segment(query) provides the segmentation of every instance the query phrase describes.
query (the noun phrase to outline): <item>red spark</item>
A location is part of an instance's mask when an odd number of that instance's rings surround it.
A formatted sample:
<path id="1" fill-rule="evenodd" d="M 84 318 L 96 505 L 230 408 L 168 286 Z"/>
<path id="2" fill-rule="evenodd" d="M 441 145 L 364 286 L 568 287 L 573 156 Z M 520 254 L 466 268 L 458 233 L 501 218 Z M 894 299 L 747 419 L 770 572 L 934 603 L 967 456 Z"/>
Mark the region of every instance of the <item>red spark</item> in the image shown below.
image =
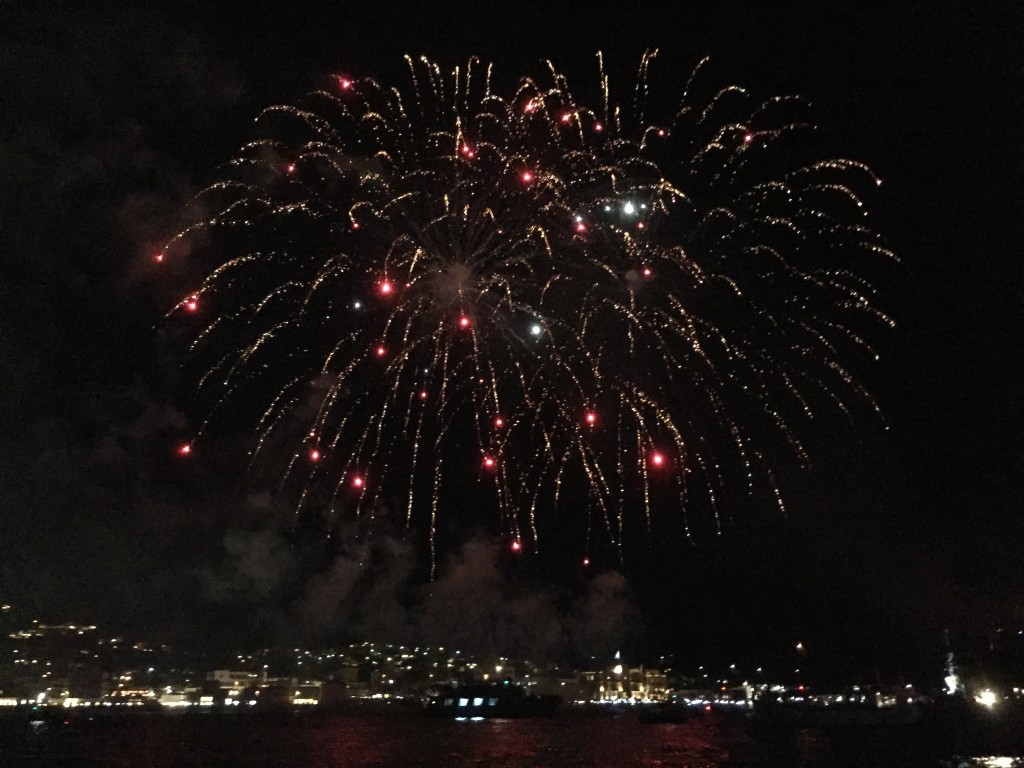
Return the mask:
<path id="1" fill-rule="evenodd" d="M 353 87 L 353 82 L 349 78 L 343 77 L 338 77 L 338 83 L 339 87 L 343 90 L 349 90 Z"/>
<path id="2" fill-rule="evenodd" d="M 599 132 L 603 131 L 603 125 L 599 122 L 594 124 L 594 131 Z"/>
<path id="3" fill-rule="evenodd" d="M 883 183 L 883 179 L 881 178 L 876 178 L 875 180 L 876 186 L 881 186 Z"/>
<path id="4" fill-rule="evenodd" d="M 592 426 L 592 425 L 596 424 L 597 418 L 597 414 L 593 411 L 588 411 L 585 415 L 584 419 L 587 424 Z"/>
<path id="5" fill-rule="evenodd" d="M 650 457 L 651 464 L 655 467 L 659 468 L 665 465 L 666 461 L 666 457 L 661 452 L 653 451 Z"/>
<path id="6" fill-rule="evenodd" d="M 187 311 L 191 313 L 195 313 L 198 308 L 198 300 L 196 296 L 192 296 L 185 300 L 184 306 Z"/>
<path id="7" fill-rule="evenodd" d="M 362 476 L 357 474 L 353 476 L 351 480 L 351 484 L 354 488 L 359 489 L 363 488 L 365 484 L 365 480 Z"/>
<path id="8" fill-rule="evenodd" d="M 575 229 L 579 233 L 585 233 L 587 230 L 585 223 L 581 222 L 577 222 Z"/>
<path id="9" fill-rule="evenodd" d="M 589 566 L 591 561 L 590 561 L 589 557 L 585 556 L 582 560 L 582 564 L 585 568 Z"/>
<path id="10" fill-rule="evenodd" d="M 462 144 L 461 151 L 463 155 L 469 158 L 474 157 L 474 152 L 471 147 L 467 144 Z"/>
<path id="11" fill-rule="evenodd" d="M 292 174 L 295 172 L 296 168 L 296 164 L 294 163 L 289 163 L 286 167 L 286 171 L 288 174 Z"/>
<path id="12" fill-rule="evenodd" d="M 192 451 L 192 447 L 190 443 L 185 443 L 180 446 L 177 451 L 178 454 L 183 457 L 186 457 L 190 455 Z"/>
<path id="13" fill-rule="evenodd" d="M 310 461 L 315 462 L 319 461 L 321 457 L 321 453 L 316 449 L 311 449 L 308 454 Z"/>
<path id="14" fill-rule="evenodd" d="M 650 267 L 645 267 L 643 270 L 643 276 L 648 278 L 652 276 L 652 271 Z"/>
<path id="15" fill-rule="evenodd" d="M 378 284 L 378 290 L 380 294 L 386 296 L 391 294 L 394 290 L 394 285 L 388 280 L 384 280 Z"/>
<path id="16" fill-rule="evenodd" d="M 528 184 L 532 182 L 535 176 L 528 170 L 522 172 L 520 177 L 523 182 Z"/>
<path id="17" fill-rule="evenodd" d="M 504 421 L 502 417 L 499 416 L 494 419 L 494 426 L 499 429 L 504 426 Z"/>
<path id="18" fill-rule="evenodd" d="M 744 143 L 748 144 L 752 142 L 754 137 L 753 133 L 748 133 L 744 135 L 744 140 L 743 138 Z"/>
<path id="19" fill-rule="evenodd" d="M 361 224 L 357 221 L 353 221 L 351 227 L 354 231 L 360 229 Z"/>
<path id="20" fill-rule="evenodd" d="M 657 134 L 659 137 L 663 137 L 666 135 L 666 131 L 663 129 L 658 129 Z"/>
<path id="21" fill-rule="evenodd" d="M 465 315 L 459 316 L 458 323 L 459 327 L 463 329 L 468 329 L 472 324 L 472 323 L 469 317 Z"/>
<path id="22" fill-rule="evenodd" d="M 568 112 L 562 114 L 561 118 L 561 122 L 567 124 L 572 120 L 572 114 Z"/>
<path id="23" fill-rule="evenodd" d="M 163 252 L 159 252 L 154 254 L 152 258 L 155 263 L 160 264 L 165 261 L 165 255 Z"/>
<path id="24" fill-rule="evenodd" d="M 419 397 L 421 400 L 425 400 L 428 398 L 428 394 L 426 390 L 419 392 Z"/>
<path id="25" fill-rule="evenodd" d="M 381 345 L 376 348 L 376 354 L 378 357 L 382 357 L 386 354 L 386 350 L 385 346 Z"/>
<path id="26" fill-rule="evenodd" d="M 534 111 L 537 107 L 536 103 L 532 100 L 526 102 L 524 106 L 524 112 L 530 113 Z"/>
<path id="27" fill-rule="evenodd" d="M 512 541 L 510 548 L 513 553 L 519 553 L 522 549 L 522 543 L 517 539 Z"/>
<path id="28" fill-rule="evenodd" d="M 637 227 L 638 230 L 641 230 L 645 229 L 646 225 L 645 223 L 641 221 L 642 222 L 638 222 Z"/>
<path id="29" fill-rule="evenodd" d="M 487 469 L 493 469 L 496 465 L 496 460 L 491 456 L 485 456 L 483 459 L 483 466 Z"/>

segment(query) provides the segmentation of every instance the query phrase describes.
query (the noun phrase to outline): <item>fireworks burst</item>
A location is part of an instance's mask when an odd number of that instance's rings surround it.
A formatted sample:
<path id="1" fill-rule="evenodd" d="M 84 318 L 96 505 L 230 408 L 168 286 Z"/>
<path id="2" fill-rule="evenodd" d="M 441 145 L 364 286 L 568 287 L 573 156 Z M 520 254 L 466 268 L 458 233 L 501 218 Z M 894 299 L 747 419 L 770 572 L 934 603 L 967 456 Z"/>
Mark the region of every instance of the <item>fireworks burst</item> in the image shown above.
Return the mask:
<path id="1" fill-rule="evenodd" d="M 777 97 L 752 109 L 745 91 L 732 85 L 700 105 L 689 96 L 694 71 L 679 107 L 659 123 L 647 116 L 648 53 L 642 60 L 634 97 L 628 105 L 614 102 L 599 55 L 601 96 L 596 107 L 583 104 L 554 67 L 503 95 L 492 89 L 492 70 L 475 59 L 447 74 L 432 61 L 408 59 L 411 84 L 406 91 L 340 75 L 297 106 L 271 106 L 257 119 L 271 137 L 244 146 L 223 180 L 201 195 L 215 215 L 175 237 L 159 255 L 214 259 L 216 267 L 175 309 L 198 327 L 192 353 L 208 361 L 198 387 L 213 394 L 213 412 L 234 398 L 256 403 L 254 456 L 290 443 L 286 482 L 296 488 L 298 510 L 315 503 L 334 513 L 373 514 L 384 499 L 400 498 L 408 522 L 429 518 L 432 539 L 450 481 L 475 473 L 493 492 L 494 507 L 515 551 L 538 540 L 538 513 L 580 503 L 619 546 L 629 517 L 648 520 L 659 504 L 677 515 L 688 533 L 688 488 L 699 487 L 720 526 L 718 496 L 732 476 L 783 505 L 771 464 L 781 443 L 806 463 L 800 428 L 826 404 L 848 414 L 854 403 L 878 409 L 843 361 L 850 357 L 878 358 L 867 338 L 892 320 L 875 306 L 875 291 L 863 275 L 868 260 L 893 258 L 878 235 L 867 226 L 859 189 L 879 182 L 868 167 L 852 160 L 794 161 L 809 126 L 785 118 L 795 100 Z"/>

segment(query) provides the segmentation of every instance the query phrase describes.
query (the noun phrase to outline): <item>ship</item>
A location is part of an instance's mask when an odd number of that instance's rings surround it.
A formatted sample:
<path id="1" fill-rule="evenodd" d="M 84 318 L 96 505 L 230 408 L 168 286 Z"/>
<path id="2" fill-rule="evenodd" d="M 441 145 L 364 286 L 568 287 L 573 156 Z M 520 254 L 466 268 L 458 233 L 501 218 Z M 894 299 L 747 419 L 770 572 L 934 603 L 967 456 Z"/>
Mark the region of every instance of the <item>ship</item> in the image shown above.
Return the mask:
<path id="1" fill-rule="evenodd" d="M 636 712 L 638 721 L 643 724 L 679 724 L 687 722 L 689 718 L 688 708 L 681 704 L 672 702 L 659 702 L 657 703 L 641 704 L 635 705 Z"/>
<path id="2" fill-rule="evenodd" d="M 429 697 L 423 709 L 424 716 L 463 719 L 526 718 L 553 716 L 562 699 L 553 695 L 535 695 L 527 693 L 519 686 L 507 682 L 490 684 L 475 684 L 446 688 L 436 695 Z"/>
<path id="3" fill-rule="evenodd" d="M 883 726 L 910 726 L 922 720 L 922 709 L 920 705 L 906 705 L 887 707 L 876 706 L 873 702 L 869 705 L 842 704 L 826 706 L 811 704 L 784 704 L 757 702 L 753 712 L 754 720 L 760 724 L 798 728 L 833 728 Z"/>

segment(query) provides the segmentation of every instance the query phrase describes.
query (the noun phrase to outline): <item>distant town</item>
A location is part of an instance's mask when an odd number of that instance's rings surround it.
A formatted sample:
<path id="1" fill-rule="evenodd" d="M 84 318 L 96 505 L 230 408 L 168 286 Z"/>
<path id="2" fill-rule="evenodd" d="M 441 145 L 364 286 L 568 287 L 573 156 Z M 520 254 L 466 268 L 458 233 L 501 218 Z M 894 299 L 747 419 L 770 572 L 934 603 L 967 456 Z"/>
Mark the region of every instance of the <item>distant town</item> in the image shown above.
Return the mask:
<path id="1" fill-rule="evenodd" d="M 201 663 L 184 660 L 168 646 L 134 642 L 103 632 L 96 625 L 34 623 L 0 638 L 0 707 L 142 707 L 172 711 L 223 711 L 230 708 L 396 706 L 417 705 L 451 686 L 490 683 L 515 685 L 534 695 L 558 695 L 566 705 L 590 706 L 668 703 L 709 709 L 742 710 L 761 700 L 827 705 L 856 702 L 884 708 L 915 703 L 944 692 L 961 694 L 988 708 L 1007 700 L 1024 701 L 1024 683 L 999 687 L 962 684 L 951 653 L 944 681 L 940 674 L 919 689 L 908 682 L 897 686 L 853 684 L 836 691 L 816 691 L 800 682 L 766 680 L 760 668 L 744 670 L 732 664 L 727 670 L 678 669 L 669 658 L 657 666 L 632 664 L 618 653 L 607 659 L 594 659 L 588 669 L 571 669 L 509 658 L 480 658 L 448 646 L 412 646 L 363 642 L 327 649 L 271 648 L 221 659 L 206 669 Z M 0 606 L 0 615 L 10 607 Z"/>

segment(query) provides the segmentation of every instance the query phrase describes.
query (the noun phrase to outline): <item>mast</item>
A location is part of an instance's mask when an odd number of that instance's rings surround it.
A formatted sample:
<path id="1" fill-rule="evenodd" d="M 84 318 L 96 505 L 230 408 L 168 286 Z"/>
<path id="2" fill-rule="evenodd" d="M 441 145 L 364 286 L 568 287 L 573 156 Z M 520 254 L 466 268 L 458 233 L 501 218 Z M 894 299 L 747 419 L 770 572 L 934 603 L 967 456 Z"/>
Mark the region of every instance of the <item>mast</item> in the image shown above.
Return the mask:
<path id="1" fill-rule="evenodd" d="M 955 657 L 951 649 L 949 637 L 949 629 L 943 631 L 944 642 L 943 643 L 946 651 L 945 658 L 945 675 L 944 680 L 946 687 L 946 693 L 949 695 L 964 695 L 964 687 L 958 672 Z"/>

